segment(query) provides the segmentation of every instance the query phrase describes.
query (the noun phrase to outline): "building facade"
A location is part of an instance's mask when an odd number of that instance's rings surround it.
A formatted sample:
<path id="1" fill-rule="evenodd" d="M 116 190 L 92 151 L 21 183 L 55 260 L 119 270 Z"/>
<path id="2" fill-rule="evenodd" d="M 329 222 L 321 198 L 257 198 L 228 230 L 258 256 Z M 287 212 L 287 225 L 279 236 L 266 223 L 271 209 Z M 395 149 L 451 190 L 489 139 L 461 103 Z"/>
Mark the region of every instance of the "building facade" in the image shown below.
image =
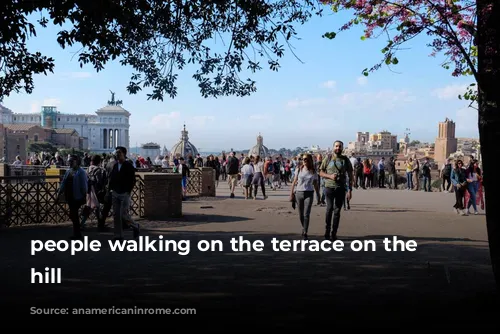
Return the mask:
<path id="1" fill-rule="evenodd" d="M 149 157 L 153 162 L 161 153 L 161 148 L 159 144 L 150 142 L 151 143 L 142 144 L 140 150 L 140 156 L 145 158 Z"/>
<path id="2" fill-rule="evenodd" d="M 457 151 L 457 139 L 455 136 L 455 122 L 446 118 L 444 122 L 439 122 L 438 129 L 438 136 L 435 141 L 434 156 L 435 162 L 440 165 L 444 163 L 449 156 Z"/>
<path id="3" fill-rule="evenodd" d="M 43 106 L 40 113 L 13 113 L 10 109 L 0 106 L 0 120 L 3 125 L 16 124 L 25 124 L 38 125 L 45 128 L 58 129 L 72 129 L 76 131 L 80 137 L 85 138 L 81 142 L 86 146 L 82 148 L 98 153 L 110 152 L 117 146 L 123 146 L 129 149 L 130 142 L 129 133 L 130 124 L 129 123 L 130 113 L 122 107 L 122 100 L 115 100 L 115 93 L 111 91 L 111 97 L 106 106 L 97 110 L 94 114 L 72 114 L 59 112 L 55 106 Z"/>

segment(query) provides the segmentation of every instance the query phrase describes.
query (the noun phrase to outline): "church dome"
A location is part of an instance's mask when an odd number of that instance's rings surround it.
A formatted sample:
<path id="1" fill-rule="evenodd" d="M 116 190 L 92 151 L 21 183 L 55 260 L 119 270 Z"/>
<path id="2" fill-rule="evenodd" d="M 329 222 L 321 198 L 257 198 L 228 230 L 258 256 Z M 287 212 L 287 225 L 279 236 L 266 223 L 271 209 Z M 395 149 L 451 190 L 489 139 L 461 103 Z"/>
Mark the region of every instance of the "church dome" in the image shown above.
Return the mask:
<path id="1" fill-rule="evenodd" d="M 184 157 L 186 160 L 190 154 L 194 159 L 198 152 L 195 146 L 190 142 L 189 143 L 188 131 L 186 131 L 186 127 L 185 124 L 182 132 L 181 130 L 181 136 L 180 141 L 173 146 L 170 153 L 172 160 L 176 157 Z"/>
<path id="2" fill-rule="evenodd" d="M 259 155 L 262 159 L 268 156 L 268 152 L 269 152 L 268 148 L 263 144 L 263 138 L 259 133 L 259 136 L 257 138 L 257 143 L 255 146 L 250 149 L 248 155 L 256 157 L 255 156 Z"/>

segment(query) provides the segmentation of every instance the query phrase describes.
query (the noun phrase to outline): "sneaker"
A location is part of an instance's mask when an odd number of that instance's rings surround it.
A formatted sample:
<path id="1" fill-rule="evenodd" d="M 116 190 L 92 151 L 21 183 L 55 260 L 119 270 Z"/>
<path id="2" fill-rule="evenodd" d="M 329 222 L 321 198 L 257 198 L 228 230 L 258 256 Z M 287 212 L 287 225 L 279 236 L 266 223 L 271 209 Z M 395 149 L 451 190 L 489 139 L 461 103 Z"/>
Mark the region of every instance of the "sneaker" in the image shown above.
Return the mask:
<path id="1" fill-rule="evenodd" d="M 264 196 L 264 200 L 266 200 L 268 197 L 269 196 Z"/>
<path id="2" fill-rule="evenodd" d="M 480 212 L 476 211 L 475 210 L 474 215 L 478 215 L 479 213 Z"/>
<path id="3" fill-rule="evenodd" d="M 461 215 L 464 216 L 468 216 L 468 214 L 467 210 L 462 210 Z"/>
<path id="4" fill-rule="evenodd" d="M 230 197 L 230 198 L 234 198 L 235 197 L 233 192 L 232 194 L 231 192 Z"/>
<path id="5" fill-rule="evenodd" d="M 453 208 L 454 213 L 459 214 L 460 214 L 460 213 L 459 209 L 455 208 Z"/>

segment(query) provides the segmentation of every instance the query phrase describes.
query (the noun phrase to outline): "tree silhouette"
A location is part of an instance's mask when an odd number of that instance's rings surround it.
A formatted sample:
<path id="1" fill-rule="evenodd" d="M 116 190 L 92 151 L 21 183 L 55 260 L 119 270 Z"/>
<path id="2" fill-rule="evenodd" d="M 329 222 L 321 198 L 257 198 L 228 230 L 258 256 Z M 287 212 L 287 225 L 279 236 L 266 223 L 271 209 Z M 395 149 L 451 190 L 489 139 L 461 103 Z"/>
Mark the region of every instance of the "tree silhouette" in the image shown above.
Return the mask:
<path id="1" fill-rule="evenodd" d="M 28 51 L 26 41 L 36 36 L 37 30 L 51 24 L 61 27 L 57 39 L 62 48 L 81 44 L 78 60 L 81 67 L 85 64 L 90 64 L 98 71 L 102 70 L 109 61 L 115 60 L 135 70 L 126 88 L 132 95 L 145 88 L 149 88 L 148 99 L 161 100 L 167 95 L 173 98 L 177 95 L 176 81 L 179 73 L 188 63 L 199 66 L 192 77 L 197 81 L 202 97 L 213 97 L 227 95 L 246 96 L 256 91 L 255 80 L 240 78 L 239 73 L 250 74 L 262 69 L 264 60 L 272 71 L 280 69 L 279 60 L 285 53 L 291 39 L 295 37 L 294 25 L 306 22 L 315 13 L 319 14 L 319 2 L 315 0 L 292 1 L 284 0 L 245 0 L 231 1 L 209 0 L 102 0 L 98 1 L 78 0 L 39 0 L 35 1 L 8 1 L 0 9 L 0 101 L 13 92 L 33 92 L 33 74 L 46 74 L 54 70 L 54 59 L 37 52 Z M 215 39 L 226 51 L 212 50 L 209 43 Z M 29 20 L 35 16 L 39 18 L 35 23 Z"/>

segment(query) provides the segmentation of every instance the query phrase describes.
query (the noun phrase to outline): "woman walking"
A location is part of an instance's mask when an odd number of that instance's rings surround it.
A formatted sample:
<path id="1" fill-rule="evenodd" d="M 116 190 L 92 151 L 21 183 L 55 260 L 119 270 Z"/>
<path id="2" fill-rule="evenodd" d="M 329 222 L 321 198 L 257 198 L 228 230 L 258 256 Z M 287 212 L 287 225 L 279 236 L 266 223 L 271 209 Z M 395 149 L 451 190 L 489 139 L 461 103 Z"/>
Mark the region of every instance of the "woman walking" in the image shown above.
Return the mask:
<path id="1" fill-rule="evenodd" d="M 264 176 L 264 163 L 261 159 L 259 155 L 258 154 L 255 158 L 254 169 L 254 174 L 252 182 L 254 190 L 253 195 L 253 199 L 256 200 L 259 186 L 261 187 L 262 194 L 265 200 L 267 198 L 265 191 Z"/>
<path id="2" fill-rule="evenodd" d="M 479 168 L 477 160 L 474 160 L 467 169 L 465 173 L 468 183 L 467 189 L 469 193 L 470 197 L 469 201 L 467 205 L 467 214 L 470 214 L 470 207 L 472 206 L 474 209 L 474 214 L 478 216 L 477 201 L 477 197 L 479 188 L 479 184 L 481 179 L 481 169 Z"/>
<path id="3" fill-rule="evenodd" d="M 250 195 L 250 187 L 252 183 L 254 173 L 254 169 L 252 165 L 250 163 L 250 158 L 246 157 L 244 161 L 244 165 L 241 169 L 241 183 L 244 188 L 244 191 L 245 199 L 249 199 Z"/>
<path id="4" fill-rule="evenodd" d="M 462 160 L 457 160 L 455 167 L 452 171 L 451 176 L 451 181 L 454 187 L 455 191 L 456 198 L 456 202 L 454 206 L 454 210 L 457 214 L 461 214 L 461 215 L 466 217 L 467 213 L 464 208 L 464 197 L 468 184 L 465 171 L 463 168 L 463 164 Z"/>
<path id="5" fill-rule="evenodd" d="M 302 235 L 304 240 L 308 240 L 308 232 L 311 209 L 314 197 L 314 193 L 319 191 L 318 186 L 318 178 L 313 162 L 312 154 L 305 154 L 303 157 L 303 163 L 301 167 L 297 169 L 296 175 L 292 183 L 290 198 L 291 202 L 295 200 L 298 206 L 300 220 L 302 227 Z"/>

